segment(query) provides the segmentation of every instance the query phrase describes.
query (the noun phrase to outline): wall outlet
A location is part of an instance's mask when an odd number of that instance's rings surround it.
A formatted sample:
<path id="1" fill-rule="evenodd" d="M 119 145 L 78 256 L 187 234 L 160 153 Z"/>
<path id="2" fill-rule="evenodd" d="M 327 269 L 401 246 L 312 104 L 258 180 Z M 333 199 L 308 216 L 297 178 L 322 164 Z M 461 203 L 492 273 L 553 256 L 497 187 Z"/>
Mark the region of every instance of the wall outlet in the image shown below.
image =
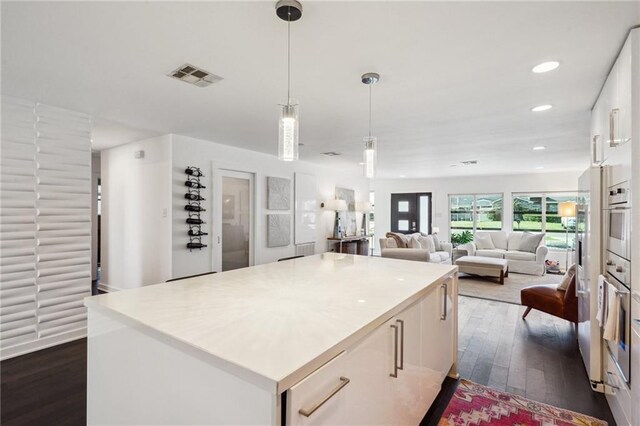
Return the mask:
<path id="1" fill-rule="evenodd" d="M 140 159 L 144 158 L 145 154 L 144 150 L 138 150 L 140 151 L 135 151 L 134 156 L 136 159 Z"/>

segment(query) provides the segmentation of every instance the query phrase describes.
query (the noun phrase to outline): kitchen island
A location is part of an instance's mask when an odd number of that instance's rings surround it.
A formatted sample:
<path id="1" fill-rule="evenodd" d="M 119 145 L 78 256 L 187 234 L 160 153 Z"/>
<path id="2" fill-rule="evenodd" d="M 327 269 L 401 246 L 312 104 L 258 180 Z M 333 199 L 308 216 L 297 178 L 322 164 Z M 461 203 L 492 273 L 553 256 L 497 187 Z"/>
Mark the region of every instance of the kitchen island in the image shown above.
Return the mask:
<path id="1" fill-rule="evenodd" d="M 456 376 L 457 332 L 457 266 L 329 253 L 86 298 L 89 315 L 88 346 L 88 424 L 248 424 L 281 425 L 314 424 L 418 424 L 436 396 L 446 375 Z"/>

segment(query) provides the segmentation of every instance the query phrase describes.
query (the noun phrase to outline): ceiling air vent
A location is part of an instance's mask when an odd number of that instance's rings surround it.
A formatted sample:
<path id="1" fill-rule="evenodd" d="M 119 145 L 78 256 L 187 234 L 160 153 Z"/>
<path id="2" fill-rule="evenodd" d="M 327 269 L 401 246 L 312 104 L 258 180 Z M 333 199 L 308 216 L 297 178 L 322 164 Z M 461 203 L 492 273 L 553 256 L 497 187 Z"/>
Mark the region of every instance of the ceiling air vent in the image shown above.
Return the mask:
<path id="1" fill-rule="evenodd" d="M 222 77 L 213 74 L 207 71 L 189 64 L 184 64 L 167 75 L 182 81 L 200 87 L 205 87 L 210 85 L 223 79 Z"/>
<path id="2" fill-rule="evenodd" d="M 462 164 L 466 166 L 470 165 L 474 165 L 478 164 L 478 161 L 476 160 L 469 160 L 465 161 L 461 161 L 461 165 Z"/>
<path id="3" fill-rule="evenodd" d="M 341 155 L 340 153 L 332 151 L 328 151 L 330 152 L 323 152 L 322 155 L 331 156 L 331 157 L 333 156 L 337 156 Z"/>

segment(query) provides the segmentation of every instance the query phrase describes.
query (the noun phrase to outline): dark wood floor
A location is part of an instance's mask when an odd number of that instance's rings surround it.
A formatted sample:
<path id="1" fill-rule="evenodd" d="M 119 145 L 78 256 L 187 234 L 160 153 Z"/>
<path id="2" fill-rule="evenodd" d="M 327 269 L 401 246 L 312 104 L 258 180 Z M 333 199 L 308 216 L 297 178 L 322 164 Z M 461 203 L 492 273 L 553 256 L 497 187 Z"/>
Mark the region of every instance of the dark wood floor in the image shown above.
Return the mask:
<path id="1" fill-rule="evenodd" d="M 533 311 L 524 322 L 520 317 L 525 308 L 515 305 L 460 296 L 459 335 L 459 370 L 461 377 L 538 401 L 590 415 L 608 421 L 611 426 L 615 424 L 603 395 L 592 392 L 578 351 L 572 326 L 567 322 Z M 0 423 L 4 426 L 23 425 L 82 425 L 86 423 L 86 338 L 5 361 L 1 363 Z M 440 396 L 421 424 L 436 425 L 457 385 L 457 381 L 448 379 Z"/>
<path id="2" fill-rule="evenodd" d="M 611 425 L 616 426 L 603 394 L 593 392 L 581 359 L 573 326 L 568 322 L 537 311 L 532 311 L 525 321 L 521 317 L 525 308 L 517 305 L 467 297 L 459 297 L 459 373 L 461 377 L 493 388 L 512 393 L 537 401 L 586 414 L 606 421 Z M 433 420 L 440 417 L 456 384 L 448 382 L 443 390 L 445 397 L 440 399 L 422 424 L 437 424 Z"/>
<path id="3" fill-rule="evenodd" d="M 0 425 L 5 426 L 30 425 L 86 425 L 86 369 L 87 361 L 86 338 L 72 342 L 3 361 L 0 366 Z"/>

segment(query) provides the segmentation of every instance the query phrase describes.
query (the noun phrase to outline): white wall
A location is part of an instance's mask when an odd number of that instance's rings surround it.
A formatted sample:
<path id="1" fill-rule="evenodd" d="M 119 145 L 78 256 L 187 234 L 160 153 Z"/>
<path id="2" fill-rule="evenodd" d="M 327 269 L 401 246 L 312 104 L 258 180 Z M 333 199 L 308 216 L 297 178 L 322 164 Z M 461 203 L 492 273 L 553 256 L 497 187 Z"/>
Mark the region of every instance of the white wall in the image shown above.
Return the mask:
<path id="1" fill-rule="evenodd" d="M 114 290 L 132 288 L 162 282 L 171 278 L 171 137 L 168 135 L 131 143 L 102 151 L 101 156 L 102 202 L 101 258 L 102 274 L 100 288 L 106 290 Z M 134 152 L 144 150 L 144 158 L 136 159 Z"/>
<path id="2" fill-rule="evenodd" d="M 219 232 L 214 226 L 214 219 L 219 207 L 219 189 L 214 185 L 217 170 L 222 169 L 253 173 L 255 182 L 254 246 L 255 265 L 275 261 L 280 258 L 294 255 L 293 196 L 293 181 L 295 172 L 305 173 L 315 175 L 317 180 L 316 200 L 321 200 L 334 197 L 336 186 L 354 189 L 356 200 L 368 200 L 369 181 L 359 175 L 346 175 L 339 169 L 317 165 L 301 161 L 288 163 L 280 161 L 274 156 L 174 134 L 172 140 L 173 201 L 172 270 L 173 277 L 185 276 L 216 270 L 213 260 L 215 252 L 218 248 L 217 239 Z M 266 181 L 267 176 L 281 177 L 291 179 L 291 243 L 288 247 L 267 248 L 266 237 L 267 192 Z M 184 194 L 185 190 L 184 182 L 186 177 L 184 169 L 189 166 L 200 167 L 205 175 L 204 184 L 208 187 L 202 192 L 206 200 L 202 205 L 207 210 L 201 217 L 208 223 L 204 228 L 209 234 L 203 242 L 209 246 L 204 250 L 191 252 L 185 247 L 188 242 Z M 334 213 L 319 210 L 316 249 L 316 253 L 327 251 L 326 238 L 332 235 Z M 282 210 L 274 213 L 287 213 Z"/>
<path id="3" fill-rule="evenodd" d="M 505 201 L 503 215 L 503 229 L 512 230 L 512 206 L 509 201 L 514 192 L 571 191 L 577 191 L 579 171 L 562 172 L 510 175 L 482 176 L 433 179 L 379 179 L 374 181 L 372 186 L 375 191 L 375 207 L 376 241 L 384 236 L 390 229 L 390 194 L 397 193 L 431 192 L 433 197 L 433 213 L 432 225 L 440 228 L 440 234 L 449 239 L 448 194 L 503 193 Z"/>

